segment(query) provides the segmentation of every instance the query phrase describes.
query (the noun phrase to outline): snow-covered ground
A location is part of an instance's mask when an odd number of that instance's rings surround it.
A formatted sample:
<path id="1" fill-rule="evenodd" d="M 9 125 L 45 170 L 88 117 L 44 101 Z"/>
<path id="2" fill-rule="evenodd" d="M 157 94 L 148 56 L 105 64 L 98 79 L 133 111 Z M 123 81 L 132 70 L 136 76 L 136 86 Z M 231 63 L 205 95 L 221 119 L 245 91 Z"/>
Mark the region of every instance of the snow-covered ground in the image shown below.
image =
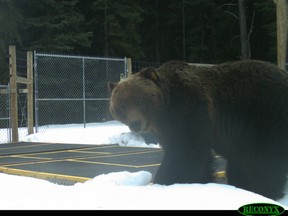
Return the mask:
<path id="1" fill-rule="evenodd" d="M 91 209 L 100 210 L 123 209 L 127 210 L 134 209 L 148 210 L 155 209 L 160 209 L 164 210 L 173 209 L 206 210 L 236 210 L 243 205 L 253 203 L 276 203 L 288 210 L 288 183 L 286 187 L 287 195 L 280 200 L 274 201 L 257 194 L 227 185 L 211 183 L 207 184 L 176 184 L 169 186 L 151 184 L 152 174 L 146 171 L 140 171 L 135 173 L 125 172 L 119 172 L 96 176 L 92 179 L 83 183 L 77 183 L 72 186 L 68 186 L 58 185 L 44 180 L 28 177 L 10 175 L 2 173 L 0 175 L 0 209 Z M 104 144 L 118 144 L 124 146 L 136 146 L 152 148 L 160 148 L 159 144 L 146 144 L 142 138 L 132 133 L 130 133 L 128 127 L 115 121 L 109 122 L 88 124 L 86 128 L 81 125 L 52 125 L 40 128 L 39 133 L 20 138 L 21 141 L 40 142 L 67 143 L 99 145 Z"/>

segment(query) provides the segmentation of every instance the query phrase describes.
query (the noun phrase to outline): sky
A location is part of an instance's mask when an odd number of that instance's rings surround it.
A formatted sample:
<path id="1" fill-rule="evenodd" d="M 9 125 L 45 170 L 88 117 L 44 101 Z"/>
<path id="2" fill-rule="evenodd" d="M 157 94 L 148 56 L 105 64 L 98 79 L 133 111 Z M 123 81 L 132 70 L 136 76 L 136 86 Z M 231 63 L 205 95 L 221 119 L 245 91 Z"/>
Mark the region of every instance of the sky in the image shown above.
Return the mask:
<path id="1" fill-rule="evenodd" d="M 99 175 L 83 183 L 78 183 L 69 186 L 56 184 L 46 180 L 29 177 L 0 173 L 0 210 L 236 210 L 245 204 L 258 203 L 272 203 L 280 205 L 288 210 L 288 182 L 286 186 L 287 193 L 283 199 L 275 201 L 254 193 L 225 184 L 207 183 L 209 184 L 176 184 L 168 186 L 155 184 L 151 184 L 152 174 L 146 171 L 133 172 L 123 171 Z M 96 145 L 111 144 L 117 143 L 122 146 L 129 146 L 153 148 L 162 148 L 157 144 L 146 143 L 142 138 L 130 132 L 128 127 L 116 121 L 110 121 L 103 123 L 95 123 L 87 124 L 86 129 L 81 125 L 74 124 L 70 125 L 52 125 L 41 127 L 38 133 L 21 137 L 21 141 L 86 144 Z"/>

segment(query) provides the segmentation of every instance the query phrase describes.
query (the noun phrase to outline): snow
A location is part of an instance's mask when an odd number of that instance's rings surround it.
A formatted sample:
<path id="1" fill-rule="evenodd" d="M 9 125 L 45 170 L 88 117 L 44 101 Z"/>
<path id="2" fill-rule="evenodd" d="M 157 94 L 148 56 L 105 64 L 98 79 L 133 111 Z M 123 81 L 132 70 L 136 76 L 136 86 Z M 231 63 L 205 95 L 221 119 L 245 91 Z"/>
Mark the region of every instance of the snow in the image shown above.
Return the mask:
<path id="1" fill-rule="evenodd" d="M 60 185 L 44 180 L 30 177 L 18 176 L 0 173 L 0 210 L 25 210 L 34 210 L 38 209 L 45 210 L 129 210 L 219 210 L 236 210 L 241 206 L 252 203 L 272 203 L 280 205 L 288 210 L 288 183 L 286 186 L 287 195 L 282 199 L 275 201 L 254 193 L 231 186 L 223 184 L 210 183 L 208 184 L 176 184 L 168 186 L 160 185 L 151 183 L 152 174 L 146 171 L 141 171 L 133 173 L 125 171 L 123 172 L 117 172 L 96 176 L 92 179 L 83 183 L 77 183 L 71 186 Z M 21 141 L 38 142 L 68 143 L 97 145 L 108 144 L 118 144 L 122 146 L 137 146 L 151 148 L 160 148 L 159 144 L 146 144 L 142 137 L 130 132 L 128 128 L 120 123 L 115 121 L 101 123 L 95 123 L 87 124 L 86 129 L 81 125 L 52 125 L 40 127 L 38 133 L 27 136 L 21 138 Z"/>
<path id="2" fill-rule="evenodd" d="M 116 121 L 109 121 L 101 123 L 88 123 L 84 129 L 83 124 L 56 125 L 52 125 L 39 127 L 38 133 L 26 136 L 20 139 L 21 141 L 32 142 L 44 142 L 78 144 L 82 144 L 103 145 L 103 143 L 108 144 L 118 144 L 122 146 L 154 147 L 159 148 L 161 147 L 157 144 L 146 144 L 143 138 L 135 133 L 131 133 L 128 127 Z"/>

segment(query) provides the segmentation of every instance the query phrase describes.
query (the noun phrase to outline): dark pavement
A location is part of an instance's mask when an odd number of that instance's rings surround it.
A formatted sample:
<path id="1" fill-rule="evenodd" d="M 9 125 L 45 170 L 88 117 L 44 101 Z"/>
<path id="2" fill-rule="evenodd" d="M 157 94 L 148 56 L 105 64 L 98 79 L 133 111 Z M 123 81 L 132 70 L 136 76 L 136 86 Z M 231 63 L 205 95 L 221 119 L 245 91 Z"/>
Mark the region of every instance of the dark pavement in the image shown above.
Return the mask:
<path id="1" fill-rule="evenodd" d="M 46 143 L 37 143 L 22 142 L 18 143 L 0 144 L 0 172 L 4 173 L 45 179 L 58 184 L 67 185 L 71 185 L 77 182 L 84 182 L 98 175 L 113 172 L 127 171 L 134 172 L 143 170 L 151 172 L 154 177 L 160 165 L 163 154 L 163 150 L 156 148 L 128 147 L 122 147 L 118 145 L 102 145 L 68 144 Z M 223 171 L 225 168 L 225 161 L 217 156 L 216 161 L 216 171 Z M 223 172 L 218 172 L 218 182 L 222 182 Z"/>

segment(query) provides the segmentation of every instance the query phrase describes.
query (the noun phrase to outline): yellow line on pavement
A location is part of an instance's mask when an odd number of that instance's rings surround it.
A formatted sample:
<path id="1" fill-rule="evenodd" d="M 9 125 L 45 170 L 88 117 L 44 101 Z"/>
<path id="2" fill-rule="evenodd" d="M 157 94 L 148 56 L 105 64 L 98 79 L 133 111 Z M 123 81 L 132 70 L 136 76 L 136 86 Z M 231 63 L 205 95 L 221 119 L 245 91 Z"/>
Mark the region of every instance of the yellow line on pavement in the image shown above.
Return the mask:
<path id="1" fill-rule="evenodd" d="M 32 177 L 42 179 L 51 179 L 66 180 L 78 182 L 84 182 L 91 179 L 91 178 L 82 177 L 76 176 L 66 175 L 50 173 L 43 172 L 39 172 L 26 170 L 22 170 L 13 168 L 9 168 L 1 166 L 0 167 L 0 172 L 7 174 L 11 174 L 15 175 Z"/>
<path id="2" fill-rule="evenodd" d="M 68 159 L 69 161 L 85 163 L 94 164 L 104 165 L 115 166 L 123 167 L 136 168 L 142 168 L 147 167 L 158 166 L 161 164 L 159 163 L 155 164 L 139 165 L 122 164 L 116 163 L 103 162 L 95 161 L 89 161 L 78 159 Z"/>

